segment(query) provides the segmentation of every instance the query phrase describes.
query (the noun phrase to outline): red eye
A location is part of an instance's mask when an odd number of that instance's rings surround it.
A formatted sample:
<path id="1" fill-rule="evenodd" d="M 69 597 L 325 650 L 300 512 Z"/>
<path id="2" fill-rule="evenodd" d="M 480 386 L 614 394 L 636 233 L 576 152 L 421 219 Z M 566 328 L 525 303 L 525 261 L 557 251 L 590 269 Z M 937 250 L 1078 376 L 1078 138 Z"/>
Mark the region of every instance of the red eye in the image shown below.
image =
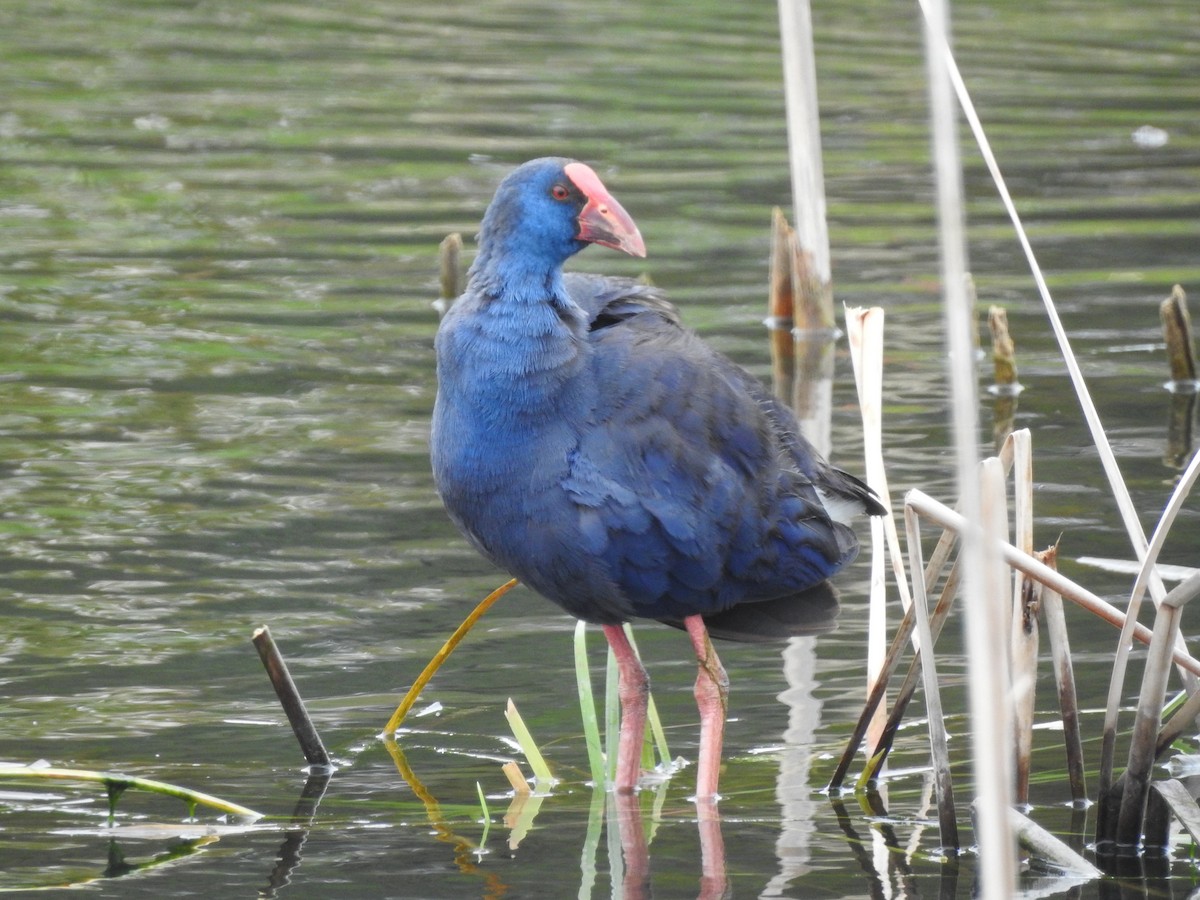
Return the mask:
<path id="1" fill-rule="evenodd" d="M 555 200 L 564 201 L 570 196 L 570 191 L 566 186 L 560 183 L 553 184 L 551 191 L 551 195 Z"/>

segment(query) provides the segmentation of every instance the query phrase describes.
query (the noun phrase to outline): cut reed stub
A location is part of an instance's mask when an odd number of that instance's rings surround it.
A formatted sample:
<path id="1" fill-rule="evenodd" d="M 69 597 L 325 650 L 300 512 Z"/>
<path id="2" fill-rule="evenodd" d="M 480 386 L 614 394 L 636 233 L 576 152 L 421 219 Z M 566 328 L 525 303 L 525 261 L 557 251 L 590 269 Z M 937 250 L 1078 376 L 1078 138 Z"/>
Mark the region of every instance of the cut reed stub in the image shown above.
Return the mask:
<path id="1" fill-rule="evenodd" d="M 998 396 L 1016 396 L 1023 390 L 1023 386 L 1019 383 L 1015 355 L 1015 346 L 1009 331 L 1006 311 L 1003 307 L 991 306 L 988 313 L 988 324 L 992 339 L 992 355 L 994 371 L 994 384 L 988 388 L 989 393 Z"/>
<path id="2" fill-rule="evenodd" d="M 817 269 L 811 248 L 804 247 L 799 236 L 787 221 L 783 211 L 777 207 L 773 211 L 767 326 L 774 330 L 790 324 L 795 337 L 805 339 L 836 339 L 840 334 L 834 317 L 831 285 L 822 279 Z"/>
<path id="3" fill-rule="evenodd" d="M 439 274 L 440 296 L 431 304 L 441 317 L 452 303 L 462 292 L 462 274 L 461 257 L 463 246 L 463 241 L 460 233 L 454 232 L 447 235 L 439 244 Z"/>
<path id="4" fill-rule="evenodd" d="M 1164 386 L 1173 393 L 1195 393 L 1200 390 L 1200 383 L 1197 379 L 1197 368 L 1191 322 L 1185 293 L 1180 285 L 1175 285 L 1170 296 L 1160 303 L 1160 314 L 1170 370 L 1171 380 Z"/>

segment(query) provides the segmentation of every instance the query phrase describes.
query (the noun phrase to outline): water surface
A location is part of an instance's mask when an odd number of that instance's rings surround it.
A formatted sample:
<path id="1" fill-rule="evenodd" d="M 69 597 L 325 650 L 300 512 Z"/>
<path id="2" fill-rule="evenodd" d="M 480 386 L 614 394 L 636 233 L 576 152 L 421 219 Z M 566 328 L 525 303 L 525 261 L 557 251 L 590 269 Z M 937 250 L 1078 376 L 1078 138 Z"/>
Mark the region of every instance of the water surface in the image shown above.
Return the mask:
<path id="1" fill-rule="evenodd" d="M 401 768 L 376 736 L 403 690 L 475 602 L 504 579 L 464 544 L 442 513 L 427 466 L 438 241 L 453 229 L 470 238 L 497 180 L 516 162 L 549 153 L 588 159 L 639 223 L 651 253 L 644 262 L 590 249 L 576 268 L 652 276 L 706 338 L 765 379 L 771 370 L 762 325 L 771 206 L 790 206 L 776 15 L 773 5 L 480 2 L 476 4 L 142 2 L 16 3 L 0 12 L 0 42 L 9 75 L 0 110 L 0 534 L 0 760 L 126 771 L 215 793 L 270 814 L 265 826 L 201 841 L 157 828 L 187 811 L 161 798 L 127 795 L 110 834 L 103 797 L 87 787 L 0 785 L 0 888 L 88 883 L 100 896 L 242 896 L 267 888 L 296 897 L 620 896 L 619 853 L 596 822 L 571 674 L 571 622 L 533 595 L 517 592 L 497 607 L 425 694 L 441 711 L 410 721 Z M 1175 282 L 1200 283 L 1196 60 L 1200 22 L 1188 1 L 1133 7 L 1107 0 L 1038 9 L 972 2 L 955 7 L 959 59 L 1024 215 L 1148 531 L 1165 501 L 1192 438 L 1172 443 L 1156 304 Z M 866 561 L 841 578 L 845 610 L 837 633 L 784 648 L 730 648 L 723 654 L 735 687 L 720 815 L 734 896 L 825 897 L 966 895 L 974 864 L 945 868 L 931 824 L 920 699 L 901 742 L 882 820 L 820 795 L 863 697 Z M 911 7 L 851 1 L 814 10 L 836 298 L 887 309 L 886 452 L 894 494 L 915 486 L 948 501 L 953 493 L 919 23 Z M 1077 557 L 1131 555 L 1038 301 L 981 163 L 967 150 L 972 265 L 983 302 L 1007 306 L 1025 386 L 1015 424 L 1034 431 L 1038 544 L 1062 538 L 1063 571 L 1118 600 L 1130 579 L 1084 569 Z M 341 767 L 305 833 L 300 867 L 284 872 L 312 809 L 299 807 L 303 764 L 248 639 L 259 624 L 269 623 Z M 700 891 L 700 836 L 686 768 L 659 792 L 646 792 L 655 896 L 692 896 Z M 514 851 L 501 816 L 509 801 L 498 760 L 512 758 L 502 707 L 514 697 L 562 780 Z M 674 753 L 693 759 L 696 737 L 687 644 L 677 632 L 639 629 Z M 1075 830 L 1053 731 L 1040 731 L 1034 816 L 1061 831 Z M 1069 609 L 1085 708 L 1101 704 L 1114 635 Z M 860 471 L 860 437 L 848 357 L 836 348 L 832 428 L 835 462 Z M 942 670 L 963 797 L 970 791 L 959 627 L 950 627 Z M 1186 894 L 1196 874 L 1182 844 L 1144 885 L 1153 896 Z M 1197 513 L 1186 509 L 1163 558 L 1195 565 Z M 1085 887 L 1080 896 L 1143 896 L 1137 881 Z M 491 799 L 487 854 L 472 852 L 482 833 L 476 783 Z M 1133 140 L 1142 125 L 1166 134 L 1161 147 Z M 990 400 L 983 400 L 981 445 L 991 444 Z M 1039 721 L 1057 717 L 1045 689 Z"/>

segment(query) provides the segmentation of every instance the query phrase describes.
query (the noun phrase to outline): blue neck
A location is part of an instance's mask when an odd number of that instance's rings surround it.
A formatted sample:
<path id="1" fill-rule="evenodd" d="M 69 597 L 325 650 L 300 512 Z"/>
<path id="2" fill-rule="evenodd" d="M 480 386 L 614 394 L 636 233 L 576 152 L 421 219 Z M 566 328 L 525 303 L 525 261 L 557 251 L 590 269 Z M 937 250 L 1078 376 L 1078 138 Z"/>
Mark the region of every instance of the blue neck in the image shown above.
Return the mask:
<path id="1" fill-rule="evenodd" d="M 518 304 L 531 304 L 548 302 L 558 306 L 568 301 L 563 284 L 561 263 L 551 264 L 544 259 L 525 257 L 512 253 L 493 255 L 485 245 L 478 255 L 469 272 L 469 289 L 485 296 L 490 300 Z"/>

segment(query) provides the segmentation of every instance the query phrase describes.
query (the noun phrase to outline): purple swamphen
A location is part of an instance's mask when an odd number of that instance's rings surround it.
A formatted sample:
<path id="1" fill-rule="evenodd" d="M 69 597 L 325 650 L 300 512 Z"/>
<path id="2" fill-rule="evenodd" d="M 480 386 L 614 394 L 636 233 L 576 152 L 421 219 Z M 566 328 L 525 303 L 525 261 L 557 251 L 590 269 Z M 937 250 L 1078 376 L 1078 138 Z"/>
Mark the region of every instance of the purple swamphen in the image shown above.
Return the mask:
<path id="1" fill-rule="evenodd" d="M 621 626 L 633 618 L 657 619 L 687 630 L 700 665 L 695 691 L 701 718 L 697 797 L 715 796 L 726 709 L 727 679 L 708 636 L 757 641 L 823 629 L 836 613 L 835 593 L 824 582 L 854 558 L 859 542 L 843 520 L 856 513 L 882 514 L 885 510 L 864 483 L 828 465 L 805 440 L 792 413 L 750 375 L 681 326 L 674 308 L 651 287 L 626 279 L 562 273 L 564 262 L 591 242 L 643 257 L 646 249 L 635 223 L 586 164 L 549 157 L 525 163 L 503 179 L 484 217 L 466 291 L 445 314 L 436 338 L 438 388 L 430 450 L 437 488 L 452 519 L 481 554 L 574 616 L 601 625 L 617 661 L 622 714 L 615 787 L 626 792 L 637 786 L 649 681 Z"/>

